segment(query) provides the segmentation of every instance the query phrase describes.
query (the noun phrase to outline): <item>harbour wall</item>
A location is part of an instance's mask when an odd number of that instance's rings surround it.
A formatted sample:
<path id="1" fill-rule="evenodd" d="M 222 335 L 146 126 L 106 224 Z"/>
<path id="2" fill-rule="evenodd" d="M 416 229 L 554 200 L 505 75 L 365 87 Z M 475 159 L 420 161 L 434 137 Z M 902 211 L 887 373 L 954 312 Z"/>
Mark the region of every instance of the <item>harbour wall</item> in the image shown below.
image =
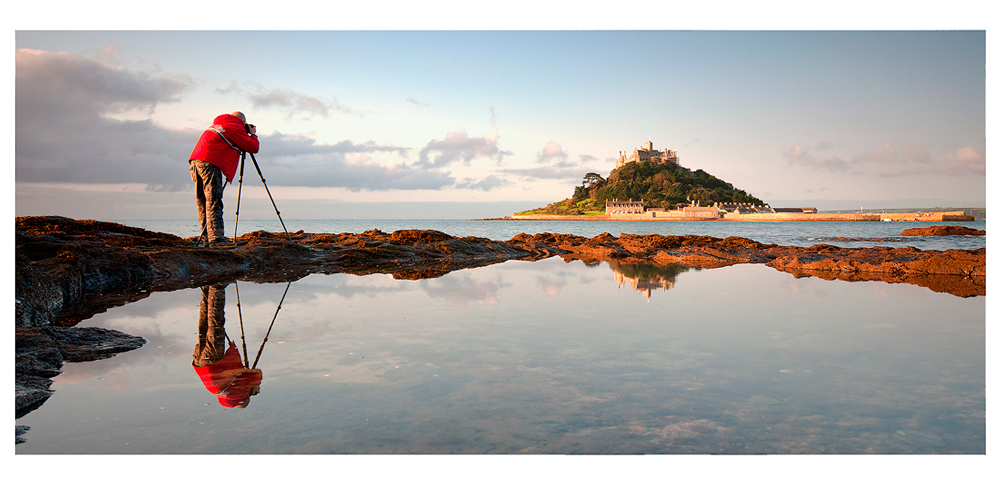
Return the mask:
<path id="1" fill-rule="evenodd" d="M 955 221 L 975 221 L 975 217 L 962 211 L 954 211 L 950 212 L 924 212 L 902 213 L 760 213 L 742 214 L 728 213 L 724 215 L 723 220 L 740 221 L 807 221 L 828 222 L 832 221 L 855 222 L 882 221 L 925 221 L 932 222 Z"/>
<path id="2" fill-rule="evenodd" d="M 508 219 L 521 220 L 637 221 L 746 221 L 833 222 L 911 221 L 941 222 L 948 221 L 975 221 L 975 217 L 962 211 L 940 212 L 886 213 L 757 213 L 746 214 L 726 213 L 721 218 L 704 213 L 686 213 L 679 211 L 651 211 L 643 213 L 583 216 L 534 214 L 528 215 L 511 215 Z"/>

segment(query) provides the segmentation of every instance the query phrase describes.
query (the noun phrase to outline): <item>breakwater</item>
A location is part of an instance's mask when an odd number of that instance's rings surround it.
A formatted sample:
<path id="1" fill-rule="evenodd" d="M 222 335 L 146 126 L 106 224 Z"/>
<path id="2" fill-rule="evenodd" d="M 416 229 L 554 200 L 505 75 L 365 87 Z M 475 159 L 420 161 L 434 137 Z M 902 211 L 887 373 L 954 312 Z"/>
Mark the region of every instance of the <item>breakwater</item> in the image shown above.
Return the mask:
<path id="1" fill-rule="evenodd" d="M 582 216 L 534 214 L 526 215 L 510 215 L 509 220 L 554 220 L 595 221 L 740 221 L 751 222 L 756 221 L 779 222 L 868 222 L 891 221 L 944 222 L 951 221 L 975 221 L 975 217 L 962 211 L 888 213 L 861 213 L 749 213 L 745 214 L 733 213 L 720 214 L 716 216 L 705 214 L 694 214 L 681 211 L 648 211 L 643 213 Z"/>

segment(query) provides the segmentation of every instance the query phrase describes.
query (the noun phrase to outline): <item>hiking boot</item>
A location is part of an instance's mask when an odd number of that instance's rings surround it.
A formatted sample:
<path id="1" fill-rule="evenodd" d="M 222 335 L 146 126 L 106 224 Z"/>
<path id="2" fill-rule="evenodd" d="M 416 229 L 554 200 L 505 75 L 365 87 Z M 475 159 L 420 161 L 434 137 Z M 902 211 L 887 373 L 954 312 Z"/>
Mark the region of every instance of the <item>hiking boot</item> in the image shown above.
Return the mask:
<path id="1" fill-rule="evenodd" d="M 236 245 L 225 238 L 219 238 L 211 241 L 208 245 L 210 247 L 232 247 Z"/>

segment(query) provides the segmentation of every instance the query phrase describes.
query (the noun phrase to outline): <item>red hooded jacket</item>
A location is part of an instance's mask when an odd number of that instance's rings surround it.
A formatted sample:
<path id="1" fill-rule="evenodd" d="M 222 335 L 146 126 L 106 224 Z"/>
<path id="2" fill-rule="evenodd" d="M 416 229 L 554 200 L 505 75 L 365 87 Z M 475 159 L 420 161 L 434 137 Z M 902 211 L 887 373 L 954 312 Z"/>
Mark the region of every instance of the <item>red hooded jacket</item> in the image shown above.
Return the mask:
<path id="1" fill-rule="evenodd" d="M 240 150 L 252 153 L 257 153 L 259 149 L 259 142 L 256 135 L 248 135 L 243 122 L 236 116 L 229 114 L 222 114 L 215 118 L 212 126 L 203 133 L 191 154 L 188 160 L 200 160 L 218 166 L 225 175 L 228 181 L 232 181 L 241 156 Z"/>
<path id="2" fill-rule="evenodd" d="M 209 392 L 218 397 L 220 404 L 231 408 L 248 401 L 250 397 L 250 389 L 262 381 L 262 370 L 244 368 L 240 355 L 235 343 L 230 342 L 230 346 L 223 357 L 217 362 L 205 367 L 193 367 Z"/>

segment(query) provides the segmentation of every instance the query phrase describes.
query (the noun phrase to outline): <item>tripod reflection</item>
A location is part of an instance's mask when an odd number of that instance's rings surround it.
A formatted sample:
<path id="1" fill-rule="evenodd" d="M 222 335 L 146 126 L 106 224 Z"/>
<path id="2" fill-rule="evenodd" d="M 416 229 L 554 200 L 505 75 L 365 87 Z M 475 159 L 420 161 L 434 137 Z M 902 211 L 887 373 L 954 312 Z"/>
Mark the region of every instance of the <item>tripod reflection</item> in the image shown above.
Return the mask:
<path id="1" fill-rule="evenodd" d="M 248 362 L 239 297 L 238 284 L 236 285 L 237 305 L 240 317 L 240 327 L 243 350 L 242 354 L 233 340 L 227 335 L 225 327 L 225 294 L 228 284 L 210 285 L 201 288 L 202 293 L 198 326 L 199 336 L 193 352 L 192 365 L 207 390 L 214 395 L 222 406 L 232 408 L 246 408 L 252 396 L 259 394 L 262 377 L 262 371 L 256 367 L 289 287 L 290 282 L 286 288 L 252 366 Z"/>

